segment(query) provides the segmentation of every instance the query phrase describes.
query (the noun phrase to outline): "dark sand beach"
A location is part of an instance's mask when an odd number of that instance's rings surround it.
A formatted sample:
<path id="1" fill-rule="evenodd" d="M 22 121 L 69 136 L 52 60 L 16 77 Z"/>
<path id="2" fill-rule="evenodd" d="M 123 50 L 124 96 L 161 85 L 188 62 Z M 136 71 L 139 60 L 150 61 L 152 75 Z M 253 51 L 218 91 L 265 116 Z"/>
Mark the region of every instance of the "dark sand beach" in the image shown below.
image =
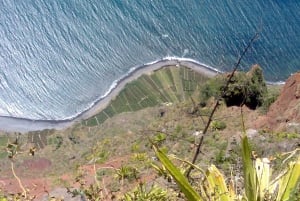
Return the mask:
<path id="1" fill-rule="evenodd" d="M 0 117 L 0 130 L 10 132 L 19 132 L 24 133 L 30 131 L 34 131 L 46 129 L 63 129 L 68 127 L 74 124 L 90 117 L 98 113 L 106 107 L 120 92 L 124 88 L 126 84 L 136 79 L 144 74 L 150 73 L 161 68 L 169 66 L 184 66 L 192 69 L 207 76 L 212 77 L 221 72 L 220 72 L 213 68 L 197 62 L 193 60 L 186 59 L 170 58 L 166 58 L 149 64 L 146 64 L 135 69 L 119 80 L 111 90 L 107 92 L 106 96 L 102 98 L 95 102 L 92 106 L 75 117 L 69 119 L 61 120 L 35 120 L 19 118 L 9 117 Z"/>

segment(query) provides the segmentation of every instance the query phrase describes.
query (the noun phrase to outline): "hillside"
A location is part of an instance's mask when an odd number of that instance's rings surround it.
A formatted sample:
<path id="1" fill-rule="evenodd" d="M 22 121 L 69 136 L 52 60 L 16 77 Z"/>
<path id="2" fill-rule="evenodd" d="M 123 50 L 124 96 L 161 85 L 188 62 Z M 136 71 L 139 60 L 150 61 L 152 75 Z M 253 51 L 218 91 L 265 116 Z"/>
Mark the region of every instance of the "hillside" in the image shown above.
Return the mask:
<path id="1" fill-rule="evenodd" d="M 287 130 L 291 132 L 295 132 L 299 133 L 300 131 L 300 76 L 300 72 L 298 72 L 289 77 L 281 91 L 280 95 L 275 102 L 271 106 L 267 114 L 260 119 L 257 123 L 257 127 L 268 129 L 277 130 Z"/>
<path id="2" fill-rule="evenodd" d="M 211 112 L 214 101 L 212 97 L 203 108 L 199 106 L 201 87 L 210 79 L 188 68 L 172 66 L 164 68 L 143 76 L 125 86 L 118 96 L 100 113 L 65 130 L 47 130 L 29 133 L 24 135 L 7 133 L 1 133 L 0 144 L 3 148 L 0 154 L 1 163 L 0 189 L 6 193 L 16 193 L 21 192 L 17 181 L 12 175 L 10 163 L 5 147 L 8 141 L 13 142 L 17 139 L 17 147 L 18 151 L 14 160 L 15 171 L 29 191 L 29 195 L 37 195 L 38 199 L 47 198 L 47 193 L 57 196 L 71 196 L 66 193 L 66 187 L 79 189 L 82 183 L 87 187 L 91 184 L 95 184 L 95 176 L 105 190 L 105 200 L 117 200 L 123 193 L 133 189 L 140 181 L 146 181 L 170 190 L 174 187 L 161 178 L 156 176 L 156 172 L 151 166 L 155 157 L 149 140 L 156 141 L 169 153 L 190 161 L 195 148 L 208 119 L 207 115 Z M 203 167 L 213 162 L 227 174 L 233 169 L 240 175 L 239 142 L 242 130 L 241 115 L 241 108 L 236 106 L 228 107 L 222 102 L 214 117 L 212 125 L 209 130 L 209 134 L 205 139 L 200 159 L 196 162 Z M 279 102 L 288 90 L 291 83 L 288 80 L 279 97 L 265 117 L 260 109 L 252 110 L 244 106 L 243 111 L 245 127 L 252 144 L 258 155 L 263 156 L 275 155 L 280 152 L 293 150 L 299 146 L 300 141 L 299 132 L 287 130 L 273 131 L 271 123 L 267 130 L 257 126 L 257 119 L 272 117 L 272 110 L 287 111 L 291 106 Z M 137 171 L 135 176 L 121 179 L 117 175 L 123 169 Z M 299 119 L 288 116 L 290 122 L 299 122 Z M 28 151 L 35 147 L 34 156 L 28 155 Z M 277 87 L 269 86 L 268 90 L 277 90 Z M 296 98 L 293 107 L 300 101 Z"/>
<path id="3" fill-rule="evenodd" d="M 171 67 L 166 67 L 148 75 L 143 75 L 137 79 L 127 84 L 124 89 L 119 94 L 103 111 L 83 122 L 83 126 L 94 126 L 102 124 L 107 119 L 124 112 L 131 112 L 165 103 L 177 103 L 188 99 L 195 91 L 199 90 L 199 86 L 207 80 L 207 77 L 186 67 L 178 67 L 175 66 Z"/>
<path id="4" fill-rule="evenodd" d="M 47 129 L 42 131 L 30 132 L 26 134 L 14 133 L 2 133 L 0 139 L 2 149 L 0 151 L 0 165 L 2 173 L 1 176 L 2 181 L 12 178 L 11 170 L 7 152 L 5 147 L 8 142 L 13 142 L 18 139 L 19 148 L 26 151 L 32 148 L 36 149 L 35 156 L 31 157 L 26 154 L 22 154 L 15 162 L 19 169 L 21 176 L 27 178 L 39 178 L 48 175 L 54 175 L 44 179 L 46 187 L 49 180 L 59 180 L 56 175 L 59 175 L 71 169 L 75 174 L 79 165 L 87 163 L 91 154 L 92 147 L 99 142 L 116 137 L 120 140 L 114 142 L 114 147 L 120 147 L 121 138 L 127 139 L 129 133 L 134 136 L 142 130 L 144 126 L 155 120 L 161 113 L 156 111 L 158 106 L 159 111 L 168 105 L 179 103 L 183 101 L 189 100 L 191 95 L 198 93 L 199 87 L 209 78 L 186 67 L 169 66 L 140 77 L 127 84 L 117 97 L 112 100 L 111 103 L 98 114 L 69 128 L 62 130 Z M 132 137 L 130 142 L 125 143 L 123 149 L 120 153 L 124 154 L 129 151 L 130 143 L 134 143 L 136 137 Z M 4 186 L 14 192 L 19 192 L 15 178 L 9 181 L 15 183 L 10 186 Z M 119 118 L 125 115 L 125 119 L 116 121 L 115 118 Z M 115 149 L 111 156 L 118 155 Z M 41 193 L 45 193 L 44 189 L 40 189 Z M 141 116 L 137 119 L 134 117 Z"/>

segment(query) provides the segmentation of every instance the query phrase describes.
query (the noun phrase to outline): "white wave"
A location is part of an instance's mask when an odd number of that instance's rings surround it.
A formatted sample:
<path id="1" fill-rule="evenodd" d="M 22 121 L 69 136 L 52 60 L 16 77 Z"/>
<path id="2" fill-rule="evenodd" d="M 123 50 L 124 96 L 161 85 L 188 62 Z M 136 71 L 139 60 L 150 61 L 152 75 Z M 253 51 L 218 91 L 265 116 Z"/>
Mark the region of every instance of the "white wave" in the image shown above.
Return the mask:
<path id="1" fill-rule="evenodd" d="M 74 115 L 61 119 L 56 119 L 59 120 L 71 120 L 75 119 L 79 116 L 83 114 L 87 111 L 94 107 L 98 102 L 106 98 L 118 85 L 122 80 L 127 78 L 128 77 L 137 70 L 151 66 L 156 64 L 160 62 L 167 61 L 174 61 L 174 65 L 179 62 L 191 62 L 205 67 L 211 70 L 216 72 L 221 73 L 222 72 L 217 69 L 212 67 L 192 59 L 187 58 L 183 58 L 172 56 L 167 56 L 169 57 L 164 57 L 160 59 L 138 66 L 133 67 L 125 74 L 118 79 L 113 81 L 108 90 L 102 95 L 86 107 L 84 110 L 76 112 Z M 159 68 L 163 66 L 158 66 Z"/>
<path id="2" fill-rule="evenodd" d="M 267 81 L 265 82 L 269 85 L 283 85 L 287 82 L 283 81 L 279 81 L 273 82 Z"/>
<path id="3" fill-rule="evenodd" d="M 196 60 L 189 58 L 184 58 L 173 56 L 167 56 L 169 57 L 165 57 L 162 59 L 169 60 L 174 60 L 187 62 L 191 62 L 205 67 L 219 73 L 224 73 L 218 69 L 208 65 L 204 63 L 202 63 Z"/>

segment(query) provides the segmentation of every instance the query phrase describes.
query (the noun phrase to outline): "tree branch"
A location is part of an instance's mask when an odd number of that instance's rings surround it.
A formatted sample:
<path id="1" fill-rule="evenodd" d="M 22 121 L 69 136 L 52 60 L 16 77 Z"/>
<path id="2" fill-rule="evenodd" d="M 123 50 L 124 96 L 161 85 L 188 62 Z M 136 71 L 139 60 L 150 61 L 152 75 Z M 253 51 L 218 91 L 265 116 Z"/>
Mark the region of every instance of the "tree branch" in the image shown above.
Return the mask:
<path id="1" fill-rule="evenodd" d="M 200 141 L 198 145 L 195 153 L 192 160 L 192 164 L 195 164 L 196 160 L 197 160 L 199 155 L 201 151 L 202 143 L 203 145 L 204 138 L 206 135 L 209 127 L 212 121 L 214 115 L 217 109 L 220 104 L 221 99 L 228 89 L 230 83 L 242 60 L 248 50 L 257 38 L 258 38 L 259 34 L 258 31 L 251 39 L 247 45 L 244 49 L 242 53 L 238 58 L 237 63 L 235 64 L 233 69 L 228 79 L 224 88 L 221 93 L 220 97 L 218 97 L 218 98 L 209 117 L 208 121 L 203 131 L 203 135 L 201 136 Z M 189 167 L 186 172 L 186 175 L 189 179 L 190 175 L 190 174 L 193 168 L 193 166 L 189 166 Z"/>

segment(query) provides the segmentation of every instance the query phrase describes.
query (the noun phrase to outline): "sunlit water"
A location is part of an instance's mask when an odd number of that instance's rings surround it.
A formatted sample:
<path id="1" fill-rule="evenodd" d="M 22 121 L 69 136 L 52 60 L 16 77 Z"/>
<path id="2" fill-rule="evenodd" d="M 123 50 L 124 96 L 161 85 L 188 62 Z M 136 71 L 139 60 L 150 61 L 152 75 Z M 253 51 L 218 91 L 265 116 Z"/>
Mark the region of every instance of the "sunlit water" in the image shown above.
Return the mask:
<path id="1" fill-rule="evenodd" d="M 72 0 L 68 1 L 58 0 L 22 1 L 0 0 L 0 115 L 36 119 L 58 120 L 71 118 L 92 106 L 95 101 L 104 96 L 116 81 L 128 73 L 131 69 L 169 56 L 190 58 L 214 67 L 222 71 L 230 70 L 236 61 L 237 57 L 251 37 L 258 31 L 261 35 L 246 55 L 241 66 L 241 70 L 247 70 L 251 64 L 257 63 L 261 65 L 268 81 L 283 81 L 292 73 L 300 69 L 300 12 L 300 1 L 296 0 L 238 0 L 234 1 L 224 0 L 186 0 L 176 1 L 106 0 L 101 1 L 97 0 L 86 1 Z"/>

